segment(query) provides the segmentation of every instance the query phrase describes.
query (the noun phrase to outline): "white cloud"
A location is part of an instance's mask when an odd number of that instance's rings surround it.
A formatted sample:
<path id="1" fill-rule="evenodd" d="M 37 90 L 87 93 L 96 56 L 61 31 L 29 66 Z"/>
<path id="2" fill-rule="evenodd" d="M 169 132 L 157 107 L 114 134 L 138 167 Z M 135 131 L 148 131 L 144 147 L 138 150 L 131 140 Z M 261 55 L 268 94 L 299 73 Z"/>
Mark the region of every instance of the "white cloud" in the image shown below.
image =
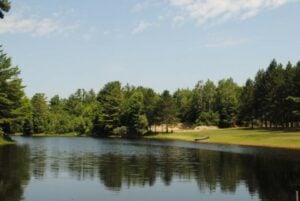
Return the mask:
<path id="1" fill-rule="evenodd" d="M 14 15 L 10 15 L 5 17 L 5 19 L 1 20 L 0 25 L 0 34 L 11 33 L 11 34 L 22 33 L 28 33 L 32 35 L 33 36 L 48 36 L 52 34 L 65 34 L 70 31 L 74 30 L 79 25 L 66 25 L 62 23 L 56 19 L 47 18 L 39 19 L 36 17 L 27 17 L 22 14 L 16 14 Z"/>
<path id="2" fill-rule="evenodd" d="M 265 9 L 275 8 L 284 5 L 292 0 L 169 0 L 169 3 L 171 6 L 179 8 L 181 12 L 180 16 L 184 16 L 189 19 L 195 20 L 198 24 L 202 24 L 207 22 L 207 21 L 215 19 L 220 20 L 226 20 L 230 19 L 234 17 L 238 17 L 244 19 L 255 16 L 261 11 Z M 179 18 L 174 18 L 175 20 Z"/>
<path id="3" fill-rule="evenodd" d="M 138 34 L 143 32 L 147 29 L 153 26 L 154 24 L 149 22 L 141 21 L 140 21 L 138 25 L 132 30 L 132 34 Z"/>

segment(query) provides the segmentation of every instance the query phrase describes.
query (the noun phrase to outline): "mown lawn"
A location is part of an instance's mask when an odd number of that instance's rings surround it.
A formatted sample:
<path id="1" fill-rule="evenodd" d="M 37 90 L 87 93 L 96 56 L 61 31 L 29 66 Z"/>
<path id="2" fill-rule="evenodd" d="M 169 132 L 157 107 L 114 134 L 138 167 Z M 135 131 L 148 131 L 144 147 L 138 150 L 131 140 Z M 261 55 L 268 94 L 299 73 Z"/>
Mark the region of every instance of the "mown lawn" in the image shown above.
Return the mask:
<path id="1" fill-rule="evenodd" d="M 177 140 L 190 141 L 194 141 L 196 138 L 207 137 L 210 139 L 200 142 L 203 143 L 232 144 L 239 145 L 258 146 L 271 147 L 285 148 L 296 149 L 300 149 L 300 131 L 284 130 L 274 130 L 252 129 L 233 128 L 231 129 L 222 129 L 212 130 L 194 131 L 178 132 L 167 134 L 161 134 L 149 136 L 145 138 L 156 139 Z"/>

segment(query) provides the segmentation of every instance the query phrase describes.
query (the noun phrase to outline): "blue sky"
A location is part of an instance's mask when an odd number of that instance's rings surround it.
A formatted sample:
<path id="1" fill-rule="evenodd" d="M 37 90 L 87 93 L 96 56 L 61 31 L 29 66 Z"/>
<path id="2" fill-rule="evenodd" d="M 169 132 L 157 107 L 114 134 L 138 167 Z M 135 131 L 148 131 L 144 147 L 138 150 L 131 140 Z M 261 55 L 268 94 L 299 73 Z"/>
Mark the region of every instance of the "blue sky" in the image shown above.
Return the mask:
<path id="1" fill-rule="evenodd" d="M 14 65 L 19 65 L 28 96 L 32 96 L 35 92 L 44 92 L 49 97 L 58 94 L 63 97 L 67 97 L 78 88 L 93 89 L 97 91 L 108 81 L 119 80 L 124 84 L 141 85 L 153 88 L 158 91 L 166 89 L 173 91 L 178 88 L 192 88 L 198 80 L 210 79 L 216 82 L 221 79 L 231 77 L 239 84 L 243 84 L 248 77 L 253 78 L 258 69 L 267 67 L 272 59 L 276 58 L 278 62 L 285 64 L 289 61 L 295 63 L 300 60 L 300 0 L 294 0 L 88 0 L 84 1 L 64 0 L 13 0 L 11 10 L 4 20 L 0 20 L 0 43 L 5 51 L 12 57 Z"/>

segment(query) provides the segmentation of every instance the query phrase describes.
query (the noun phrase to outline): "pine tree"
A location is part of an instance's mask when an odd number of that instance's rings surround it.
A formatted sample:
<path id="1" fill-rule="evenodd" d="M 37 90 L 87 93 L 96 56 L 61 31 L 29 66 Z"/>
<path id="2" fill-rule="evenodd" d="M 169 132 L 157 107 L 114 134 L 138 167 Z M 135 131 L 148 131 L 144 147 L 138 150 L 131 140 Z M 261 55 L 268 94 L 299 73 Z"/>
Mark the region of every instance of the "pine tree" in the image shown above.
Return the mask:
<path id="1" fill-rule="evenodd" d="M 123 108 L 122 121 L 122 125 L 125 125 L 127 128 L 128 136 L 139 136 L 143 135 L 147 132 L 148 122 L 147 118 L 144 111 L 144 104 L 143 106 L 144 99 L 143 94 L 139 91 L 135 91 L 125 102 Z"/>
<path id="2" fill-rule="evenodd" d="M 22 99 L 24 95 L 22 81 L 18 76 L 20 72 L 18 67 L 13 67 L 11 64 L 11 59 L 0 49 L 0 128 L 1 126 L 5 133 L 10 131 L 10 123 L 19 116 L 17 110 L 22 104 Z"/>
<path id="3" fill-rule="evenodd" d="M 121 88 L 121 83 L 117 81 L 113 82 L 111 82 L 107 83 L 99 93 L 97 97 L 97 99 L 99 103 L 98 113 L 95 119 L 94 124 L 94 132 L 99 135 L 103 135 L 106 136 L 112 133 L 113 129 L 114 129 L 120 126 L 120 122 L 121 108 L 123 100 L 123 94 Z"/>
<path id="4" fill-rule="evenodd" d="M 176 112 L 175 103 L 173 98 L 168 90 L 165 90 L 161 95 L 160 99 L 157 104 L 157 110 L 158 108 L 157 114 L 160 120 L 160 124 L 161 123 L 166 125 L 166 131 L 168 134 L 169 130 L 169 125 L 175 122 L 176 120 Z"/>

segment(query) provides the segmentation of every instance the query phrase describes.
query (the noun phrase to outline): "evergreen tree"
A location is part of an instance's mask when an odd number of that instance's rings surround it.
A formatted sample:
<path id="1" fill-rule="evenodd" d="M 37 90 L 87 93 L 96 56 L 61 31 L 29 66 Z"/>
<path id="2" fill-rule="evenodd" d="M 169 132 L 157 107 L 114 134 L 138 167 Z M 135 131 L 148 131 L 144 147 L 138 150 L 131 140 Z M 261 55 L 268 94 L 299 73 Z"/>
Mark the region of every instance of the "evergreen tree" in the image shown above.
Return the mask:
<path id="1" fill-rule="evenodd" d="M 247 126 L 251 125 L 252 129 L 254 125 L 254 83 L 251 79 L 248 79 L 246 82 L 245 86 L 242 89 L 240 100 L 239 117 L 240 122 L 241 120 L 242 125 Z"/>
<path id="2" fill-rule="evenodd" d="M 0 125 L 4 132 L 10 132 L 10 125 L 12 121 L 18 118 L 18 113 L 17 109 L 22 106 L 22 100 L 24 95 L 22 83 L 22 80 L 18 77 L 20 72 L 18 68 L 11 65 L 11 58 L 7 57 L 7 55 L 0 49 Z"/>
<path id="3" fill-rule="evenodd" d="M 256 75 L 255 80 L 254 89 L 253 100 L 253 104 L 255 116 L 255 120 L 256 119 L 260 121 L 261 128 L 264 124 L 265 126 L 267 121 L 266 119 L 267 113 L 265 106 L 267 103 L 267 101 L 265 97 L 266 92 L 265 79 L 265 71 L 263 70 L 259 70 Z"/>
<path id="4" fill-rule="evenodd" d="M 123 94 L 121 88 L 121 83 L 117 81 L 113 82 L 111 82 L 107 83 L 99 93 L 97 97 L 97 99 L 99 103 L 98 112 L 94 122 L 94 132 L 99 135 L 106 136 L 112 133 L 113 129 L 114 129 L 120 126 L 120 122 L 121 108 L 123 100 Z"/>
<path id="5" fill-rule="evenodd" d="M 283 97 L 284 94 L 282 93 L 281 89 L 283 88 L 284 82 L 284 76 L 283 72 L 282 65 L 278 65 L 275 59 L 270 63 L 270 64 L 265 73 L 265 90 L 266 90 L 264 95 L 266 102 L 264 106 L 266 111 L 266 115 L 265 115 L 269 123 L 269 126 L 272 127 L 273 125 L 277 126 L 277 125 L 282 123 L 282 121 L 281 117 L 283 116 L 282 103 L 285 99 L 287 97 Z"/>
<path id="6" fill-rule="evenodd" d="M 165 124 L 166 126 L 166 131 L 168 134 L 169 130 L 169 125 L 175 123 L 176 119 L 176 111 L 174 99 L 173 99 L 168 90 L 165 90 L 161 95 L 160 99 L 157 104 L 157 108 L 158 110 L 157 114 L 161 124 Z"/>
<path id="7" fill-rule="evenodd" d="M 122 121 L 122 125 L 125 125 L 127 128 L 128 136 L 139 136 L 143 135 L 147 132 L 148 128 L 148 121 L 144 111 L 144 106 L 143 104 L 144 100 L 143 94 L 139 91 L 135 91 L 130 97 L 130 98 L 125 101 L 123 108 Z"/>

